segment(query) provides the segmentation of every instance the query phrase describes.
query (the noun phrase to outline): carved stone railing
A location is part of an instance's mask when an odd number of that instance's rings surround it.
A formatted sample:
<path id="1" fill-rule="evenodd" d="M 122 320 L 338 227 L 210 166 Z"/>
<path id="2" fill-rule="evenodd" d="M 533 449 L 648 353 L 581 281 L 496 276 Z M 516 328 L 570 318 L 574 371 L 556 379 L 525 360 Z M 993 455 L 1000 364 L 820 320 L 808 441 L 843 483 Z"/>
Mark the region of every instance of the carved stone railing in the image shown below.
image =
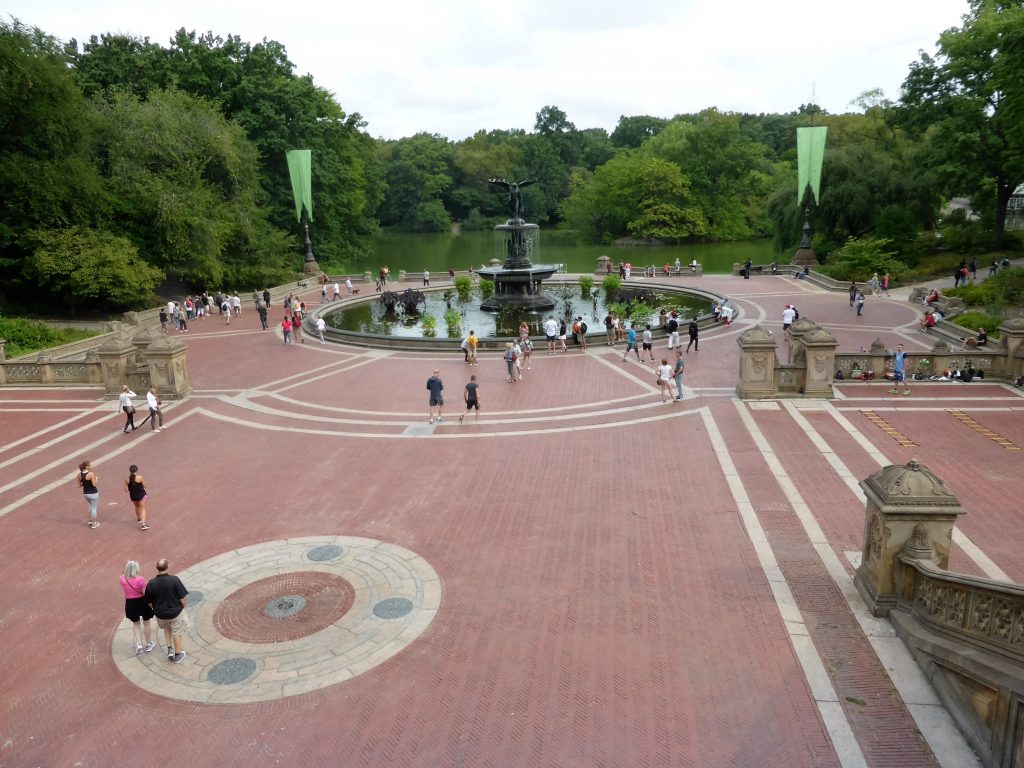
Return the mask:
<path id="1" fill-rule="evenodd" d="M 933 473 L 913 460 L 906 465 L 887 467 L 860 483 L 866 495 L 864 549 L 854 582 L 871 611 L 878 616 L 886 616 L 987 768 L 1024 766 L 1024 586 L 946 571 L 955 520 L 964 512 L 956 498 Z"/>

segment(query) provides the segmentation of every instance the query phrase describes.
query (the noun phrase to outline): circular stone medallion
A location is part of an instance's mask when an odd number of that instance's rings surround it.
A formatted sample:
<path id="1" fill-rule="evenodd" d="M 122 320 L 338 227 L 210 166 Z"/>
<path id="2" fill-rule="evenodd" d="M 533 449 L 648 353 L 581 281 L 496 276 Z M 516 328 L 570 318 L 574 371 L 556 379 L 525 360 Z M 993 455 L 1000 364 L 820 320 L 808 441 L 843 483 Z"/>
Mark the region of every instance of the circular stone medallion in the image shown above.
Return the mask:
<path id="1" fill-rule="evenodd" d="M 202 598 L 187 607 L 189 625 L 183 644 L 189 655 L 182 665 L 169 665 L 161 653 L 135 655 L 130 625 L 122 620 L 114 633 L 111 648 L 116 666 L 126 678 L 149 692 L 175 699 L 215 704 L 267 701 L 300 695 L 348 680 L 381 664 L 416 640 L 436 616 L 442 597 L 442 585 L 436 572 L 423 558 L 406 549 L 380 541 L 358 537 L 326 536 L 270 541 L 217 555 L 177 574 L 191 594 Z"/>

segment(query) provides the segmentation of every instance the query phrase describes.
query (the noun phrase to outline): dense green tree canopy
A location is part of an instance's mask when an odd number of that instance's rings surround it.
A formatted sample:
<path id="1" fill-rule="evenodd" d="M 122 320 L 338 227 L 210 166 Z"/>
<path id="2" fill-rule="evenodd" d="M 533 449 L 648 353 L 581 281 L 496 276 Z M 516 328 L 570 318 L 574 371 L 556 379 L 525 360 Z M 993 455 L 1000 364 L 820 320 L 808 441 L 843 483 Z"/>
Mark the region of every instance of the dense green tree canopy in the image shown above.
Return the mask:
<path id="1" fill-rule="evenodd" d="M 1024 180 L 1024 51 L 1024 5 L 1003 0 L 970 0 L 970 9 L 961 27 L 944 31 L 938 40 L 938 52 L 934 57 L 922 52 L 905 79 L 900 107 L 893 113 L 893 120 L 925 138 L 927 150 L 921 158 L 939 172 L 938 177 L 948 195 L 962 194 L 974 197 L 994 230 L 997 247 L 1001 247 L 1007 203 L 1015 187 Z"/>

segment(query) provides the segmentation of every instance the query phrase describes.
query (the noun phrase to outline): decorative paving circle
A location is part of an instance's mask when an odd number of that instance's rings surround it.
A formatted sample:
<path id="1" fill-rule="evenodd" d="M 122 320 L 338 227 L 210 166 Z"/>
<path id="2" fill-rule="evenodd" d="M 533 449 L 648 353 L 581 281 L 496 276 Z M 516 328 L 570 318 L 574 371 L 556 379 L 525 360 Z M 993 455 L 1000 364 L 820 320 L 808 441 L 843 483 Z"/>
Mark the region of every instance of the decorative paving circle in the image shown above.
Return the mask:
<path id="1" fill-rule="evenodd" d="M 382 619 L 395 619 L 403 617 L 413 610 L 414 607 L 412 602 L 405 598 L 398 597 L 394 598 L 388 598 L 377 603 L 373 608 L 374 615 Z"/>
<path id="2" fill-rule="evenodd" d="M 217 685 L 228 685 L 240 683 L 250 677 L 257 670 L 257 663 L 251 658 L 232 658 L 218 662 L 211 667 L 207 676 L 208 680 Z"/>
<path id="3" fill-rule="evenodd" d="M 443 595 L 439 576 L 422 557 L 401 547 L 371 539 L 341 536 L 322 536 L 271 541 L 223 553 L 176 574 L 191 593 L 187 612 L 190 622 L 183 646 L 189 655 L 182 664 L 171 664 L 162 653 L 134 655 L 130 624 L 122 621 L 114 633 L 111 649 L 116 666 L 125 677 L 147 691 L 170 698 L 205 703 L 243 703 L 273 700 L 299 695 L 344 682 L 383 663 L 416 640 L 435 618 Z"/>
<path id="4" fill-rule="evenodd" d="M 355 598 L 355 590 L 347 580 L 333 573 L 299 571 L 264 578 L 242 587 L 222 601 L 214 610 L 213 621 L 215 629 L 227 638 L 245 643 L 276 643 L 297 639 L 321 630 L 340 620 L 351 608 Z"/>

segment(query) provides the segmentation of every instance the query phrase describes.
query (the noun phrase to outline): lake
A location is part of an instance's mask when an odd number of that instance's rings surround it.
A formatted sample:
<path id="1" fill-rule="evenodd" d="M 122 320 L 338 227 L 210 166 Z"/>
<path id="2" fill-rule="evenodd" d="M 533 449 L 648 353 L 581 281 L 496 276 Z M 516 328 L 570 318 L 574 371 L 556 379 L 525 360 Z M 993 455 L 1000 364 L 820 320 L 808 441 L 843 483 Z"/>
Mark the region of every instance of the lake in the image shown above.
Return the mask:
<path id="1" fill-rule="evenodd" d="M 774 259 L 770 239 L 724 243 L 649 247 L 621 247 L 594 245 L 576 245 L 566 233 L 541 228 L 539 234 L 539 255 L 533 258 L 534 264 L 565 264 L 568 272 L 591 273 L 596 269 L 598 255 L 607 255 L 617 265 L 619 261 L 631 262 L 635 270 L 648 265 L 660 267 L 677 259 L 685 265 L 695 258 L 707 274 L 728 274 L 734 263 L 742 263 L 748 258 L 755 264 L 768 264 Z M 387 265 L 395 277 L 401 269 L 418 274 L 425 269 L 434 273 L 446 272 L 451 268 L 461 271 L 486 265 L 491 259 L 503 257 L 503 242 L 491 231 L 454 234 L 417 234 L 387 233 L 378 241 L 373 256 L 351 260 L 345 271 L 352 273 L 368 271 L 375 273 L 383 265 Z"/>

